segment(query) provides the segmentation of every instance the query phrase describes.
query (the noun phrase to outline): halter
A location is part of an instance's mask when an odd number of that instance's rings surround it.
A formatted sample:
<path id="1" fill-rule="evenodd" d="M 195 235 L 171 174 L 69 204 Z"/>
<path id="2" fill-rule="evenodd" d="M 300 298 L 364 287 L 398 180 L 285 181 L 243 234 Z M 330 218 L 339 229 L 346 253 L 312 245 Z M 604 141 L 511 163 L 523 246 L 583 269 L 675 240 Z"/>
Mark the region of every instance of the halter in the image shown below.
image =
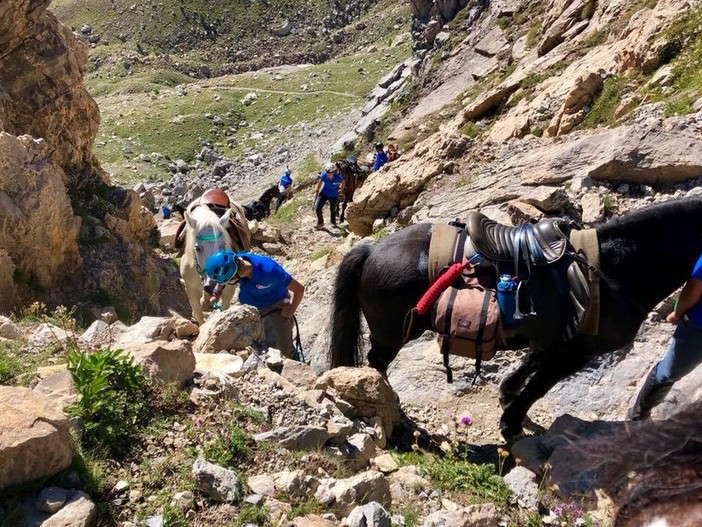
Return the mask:
<path id="1" fill-rule="evenodd" d="M 222 233 L 216 232 L 212 235 L 197 235 L 195 240 L 208 241 L 214 241 L 222 237 Z M 202 278 L 205 274 L 204 269 L 200 266 L 199 261 L 197 256 L 197 252 L 195 248 L 193 248 L 193 253 L 196 270 L 198 274 Z"/>

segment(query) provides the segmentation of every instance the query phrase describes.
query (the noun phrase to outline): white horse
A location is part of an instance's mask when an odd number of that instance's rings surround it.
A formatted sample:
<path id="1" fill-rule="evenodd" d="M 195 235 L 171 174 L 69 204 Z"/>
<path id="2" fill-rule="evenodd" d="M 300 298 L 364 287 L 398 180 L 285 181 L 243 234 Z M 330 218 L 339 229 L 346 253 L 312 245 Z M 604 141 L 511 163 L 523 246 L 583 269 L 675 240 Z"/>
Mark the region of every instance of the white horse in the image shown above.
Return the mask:
<path id="1" fill-rule="evenodd" d="M 206 206 L 193 202 L 184 213 L 186 225 L 186 231 L 184 252 L 180 264 L 180 272 L 192 310 L 193 316 L 200 325 L 204 322 L 203 300 L 209 303 L 209 295 L 206 289 L 209 285 L 209 280 L 205 274 L 205 263 L 208 257 L 220 251 L 227 249 L 238 251 L 249 247 L 242 247 L 238 239 L 235 246 L 227 228 L 235 213 L 231 208 L 221 217 Z M 228 308 L 235 290 L 235 286 L 226 286 L 223 291 L 220 301 L 223 309 Z"/>

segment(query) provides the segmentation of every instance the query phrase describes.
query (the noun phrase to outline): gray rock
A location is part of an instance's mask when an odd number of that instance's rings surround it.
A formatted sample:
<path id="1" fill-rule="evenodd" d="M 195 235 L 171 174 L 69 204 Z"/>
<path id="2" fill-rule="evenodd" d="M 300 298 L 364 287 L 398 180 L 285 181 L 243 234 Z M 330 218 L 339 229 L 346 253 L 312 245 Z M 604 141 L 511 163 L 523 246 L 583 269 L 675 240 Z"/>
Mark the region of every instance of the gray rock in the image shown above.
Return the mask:
<path id="1" fill-rule="evenodd" d="M 217 465 L 208 462 L 202 458 L 198 458 L 194 463 L 192 469 L 192 475 L 198 489 L 215 501 L 232 503 L 241 501 L 243 496 L 243 491 L 241 482 L 237 474 L 233 471 Z"/>
<path id="2" fill-rule="evenodd" d="M 535 480 L 536 476 L 533 472 L 526 468 L 521 466 L 516 466 L 503 478 L 505 482 L 509 487 L 513 495 L 513 499 L 517 504 L 521 508 L 534 511 L 538 510 L 538 485 Z"/>
<path id="3" fill-rule="evenodd" d="M 254 440 L 259 441 L 264 441 L 275 442 L 284 448 L 291 450 L 316 450 L 322 447 L 329 438 L 329 434 L 325 428 L 314 426 L 293 426 L 289 427 L 283 427 L 267 432 L 254 435 Z"/>
<path id="4" fill-rule="evenodd" d="M 35 505 L 38 510 L 52 514 L 60 510 L 66 501 L 68 496 L 65 489 L 58 487 L 48 487 L 41 490 L 36 500 Z"/>
<path id="5" fill-rule="evenodd" d="M 390 527 L 391 519 L 388 513 L 381 504 L 374 501 L 357 507 L 349 514 L 345 521 L 348 527 Z"/>

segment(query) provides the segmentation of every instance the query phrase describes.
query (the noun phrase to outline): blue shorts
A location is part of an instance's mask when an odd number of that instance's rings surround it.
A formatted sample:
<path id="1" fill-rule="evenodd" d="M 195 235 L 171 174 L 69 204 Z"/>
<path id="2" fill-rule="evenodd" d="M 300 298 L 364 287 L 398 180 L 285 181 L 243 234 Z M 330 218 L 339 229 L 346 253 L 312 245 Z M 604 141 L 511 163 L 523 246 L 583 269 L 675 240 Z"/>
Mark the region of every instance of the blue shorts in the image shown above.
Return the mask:
<path id="1" fill-rule="evenodd" d="M 694 370 L 702 361 L 702 325 L 698 324 L 685 316 L 677 326 L 674 332 L 666 354 L 657 364 L 656 375 L 657 381 L 661 383 L 675 382 Z"/>

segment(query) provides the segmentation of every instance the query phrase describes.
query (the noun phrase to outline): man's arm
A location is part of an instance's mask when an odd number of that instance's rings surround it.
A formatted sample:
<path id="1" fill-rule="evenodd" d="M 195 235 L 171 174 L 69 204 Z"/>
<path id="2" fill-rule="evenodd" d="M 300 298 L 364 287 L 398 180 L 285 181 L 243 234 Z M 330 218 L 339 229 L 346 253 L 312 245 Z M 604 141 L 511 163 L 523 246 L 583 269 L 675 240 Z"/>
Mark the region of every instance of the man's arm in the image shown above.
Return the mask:
<path id="1" fill-rule="evenodd" d="M 676 325 L 690 309 L 702 299 L 702 281 L 695 278 L 690 278 L 685 285 L 682 290 L 679 297 L 674 311 L 667 317 L 667 321 Z"/>
<path id="2" fill-rule="evenodd" d="M 292 298 L 290 304 L 282 308 L 281 315 L 286 318 L 291 318 L 294 314 L 302 299 L 304 294 L 304 286 L 299 282 L 293 278 L 287 287 L 292 294 Z"/>

